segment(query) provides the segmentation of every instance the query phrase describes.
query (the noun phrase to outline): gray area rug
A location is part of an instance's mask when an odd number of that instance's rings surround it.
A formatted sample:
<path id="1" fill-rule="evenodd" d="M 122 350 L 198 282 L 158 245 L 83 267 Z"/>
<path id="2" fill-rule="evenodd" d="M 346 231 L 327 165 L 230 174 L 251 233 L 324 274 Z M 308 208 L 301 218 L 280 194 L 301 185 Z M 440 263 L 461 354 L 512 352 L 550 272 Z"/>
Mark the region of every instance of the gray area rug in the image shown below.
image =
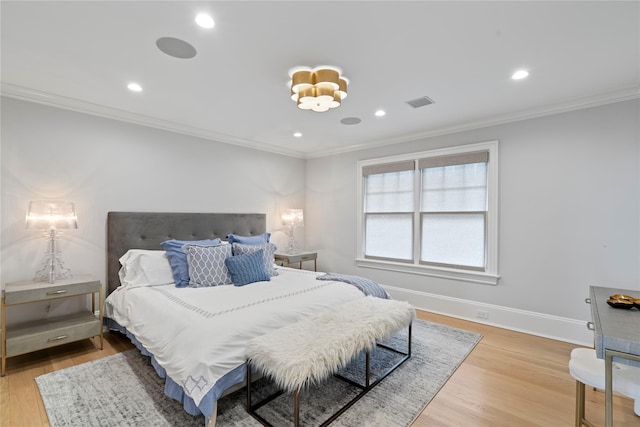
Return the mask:
<path id="1" fill-rule="evenodd" d="M 152 426 L 204 426 L 204 416 L 193 417 L 185 413 L 180 403 L 164 395 L 164 381 L 157 376 L 148 357 L 143 356 L 136 350 L 129 351 L 37 377 L 36 380 L 52 427 L 73 426 L 93 427 Z M 345 427 L 372 426 L 390 427 L 410 425 L 481 339 L 479 334 L 421 320 L 415 320 L 413 326 L 412 357 L 335 421 L 332 425 Z M 343 381 L 333 378 L 321 385 L 313 387 L 301 394 L 301 425 L 318 425 L 359 391 Z M 261 426 L 245 410 L 246 393 L 242 390 L 218 400 L 218 427 L 241 426 Z M 285 394 L 257 411 L 275 426 L 292 425 L 292 395 Z M 376 350 L 372 355 L 372 379 L 397 356 L 384 350 Z M 359 357 L 343 370 L 342 374 L 362 384 L 364 376 L 364 357 Z M 406 332 L 401 332 L 384 343 L 406 351 Z M 273 386 L 265 380 L 259 380 L 255 387 L 254 402 L 263 394 L 269 394 Z"/>

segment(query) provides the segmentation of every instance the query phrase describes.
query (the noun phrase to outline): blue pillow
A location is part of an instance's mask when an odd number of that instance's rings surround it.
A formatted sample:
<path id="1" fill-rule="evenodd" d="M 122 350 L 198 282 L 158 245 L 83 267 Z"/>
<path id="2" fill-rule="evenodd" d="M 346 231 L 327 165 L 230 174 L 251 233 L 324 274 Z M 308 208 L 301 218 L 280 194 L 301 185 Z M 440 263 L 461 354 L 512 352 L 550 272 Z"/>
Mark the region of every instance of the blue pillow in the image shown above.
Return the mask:
<path id="1" fill-rule="evenodd" d="M 255 244 L 253 245 L 247 244 L 232 243 L 233 256 L 251 253 L 258 251 L 263 252 L 263 262 L 265 270 L 272 276 L 278 275 L 277 271 L 274 267 L 274 254 L 277 248 L 275 244 L 271 243 Z"/>
<path id="2" fill-rule="evenodd" d="M 253 282 L 264 281 L 270 281 L 270 274 L 266 271 L 263 260 L 263 250 L 259 250 L 248 254 L 233 256 L 226 259 L 225 263 L 231 276 L 232 283 L 236 286 L 243 286 Z"/>
<path id="3" fill-rule="evenodd" d="M 216 246 L 221 244 L 221 241 L 218 237 L 217 239 L 190 241 L 185 241 L 172 239 L 165 241 L 160 244 L 165 251 L 171 267 L 176 287 L 187 287 L 190 281 L 186 254 L 182 248 L 185 244 L 200 246 Z"/>
<path id="4" fill-rule="evenodd" d="M 232 245 L 227 244 L 215 246 L 201 246 L 188 244 L 183 246 L 183 250 L 187 255 L 189 275 L 189 287 L 200 287 L 226 285 L 232 283 L 230 275 L 225 263 L 226 258 L 232 257 Z"/>
<path id="5" fill-rule="evenodd" d="M 229 244 L 237 243 L 253 245 L 268 243 L 270 238 L 271 233 L 263 233 L 263 234 L 252 236 L 241 236 L 234 234 L 230 234 L 226 236 Z"/>

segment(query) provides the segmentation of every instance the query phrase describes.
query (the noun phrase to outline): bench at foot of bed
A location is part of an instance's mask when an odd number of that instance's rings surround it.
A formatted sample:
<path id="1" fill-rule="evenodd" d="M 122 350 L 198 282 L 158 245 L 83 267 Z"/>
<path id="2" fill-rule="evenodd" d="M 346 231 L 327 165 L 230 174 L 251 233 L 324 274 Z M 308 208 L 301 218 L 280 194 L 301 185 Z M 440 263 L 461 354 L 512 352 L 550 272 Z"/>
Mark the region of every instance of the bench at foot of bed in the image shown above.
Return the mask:
<path id="1" fill-rule="evenodd" d="M 411 323 L 416 314 L 414 309 L 409 303 L 372 297 L 364 297 L 335 307 L 321 315 L 315 316 L 273 331 L 250 341 L 247 351 L 247 411 L 264 426 L 272 425 L 255 411 L 285 392 L 293 393 L 293 425 L 299 427 L 300 390 L 311 384 L 316 384 L 334 374 L 365 350 L 365 362 L 364 385 L 340 376 L 336 376 L 361 389 L 357 395 L 325 421 L 322 426 L 328 425 L 344 412 L 411 356 Z M 372 383 L 370 376 L 370 351 L 377 346 L 403 356 Z M 257 403 L 252 403 L 251 377 L 253 368 L 274 381 L 281 391 L 274 394 Z M 405 327 L 408 328 L 408 340 L 406 352 L 378 344 L 378 341 L 389 337 Z"/>

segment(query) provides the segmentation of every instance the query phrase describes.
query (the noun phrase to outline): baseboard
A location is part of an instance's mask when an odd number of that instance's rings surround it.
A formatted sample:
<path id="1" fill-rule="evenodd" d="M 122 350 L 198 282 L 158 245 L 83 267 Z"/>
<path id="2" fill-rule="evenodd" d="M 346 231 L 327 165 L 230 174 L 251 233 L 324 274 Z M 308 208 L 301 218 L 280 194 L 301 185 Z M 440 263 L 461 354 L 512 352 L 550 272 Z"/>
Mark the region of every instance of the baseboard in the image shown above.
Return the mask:
<path id="1" fill-rule="evenodd" d="M 417 309 L 516 331 L 581 345 L 593 346 L 593 332 L 587 329 L 586 321 L 567 318 L 529 311 L 428 293 L 385 285 L 384 288 L 396 299 L 408 301 Z"/>

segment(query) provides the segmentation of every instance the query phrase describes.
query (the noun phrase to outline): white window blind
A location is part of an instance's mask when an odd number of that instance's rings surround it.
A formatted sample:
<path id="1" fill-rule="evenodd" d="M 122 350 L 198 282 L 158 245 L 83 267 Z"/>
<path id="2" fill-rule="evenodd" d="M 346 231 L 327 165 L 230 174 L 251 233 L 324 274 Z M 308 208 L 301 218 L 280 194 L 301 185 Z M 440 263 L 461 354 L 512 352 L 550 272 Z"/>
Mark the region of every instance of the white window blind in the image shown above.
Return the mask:
<path id="1" fill-rule="evenodd" d="M 456 156 L 438 157 L 419 160 L 421 175 L 421 241 L 420 262 L 431 264 L 485 270 L 487 203 L 487 171 L 488 153 L 482 152 Z"/>
<path id="2" fill-rule="evenodd" d="M 411 261 L 413 259 L 414 187 L 415 161 L 405 162 L 372 166 L 363 170 L 364 180 L 364 209 L 365 223 L 364 252 L 366 257 Z"/>

